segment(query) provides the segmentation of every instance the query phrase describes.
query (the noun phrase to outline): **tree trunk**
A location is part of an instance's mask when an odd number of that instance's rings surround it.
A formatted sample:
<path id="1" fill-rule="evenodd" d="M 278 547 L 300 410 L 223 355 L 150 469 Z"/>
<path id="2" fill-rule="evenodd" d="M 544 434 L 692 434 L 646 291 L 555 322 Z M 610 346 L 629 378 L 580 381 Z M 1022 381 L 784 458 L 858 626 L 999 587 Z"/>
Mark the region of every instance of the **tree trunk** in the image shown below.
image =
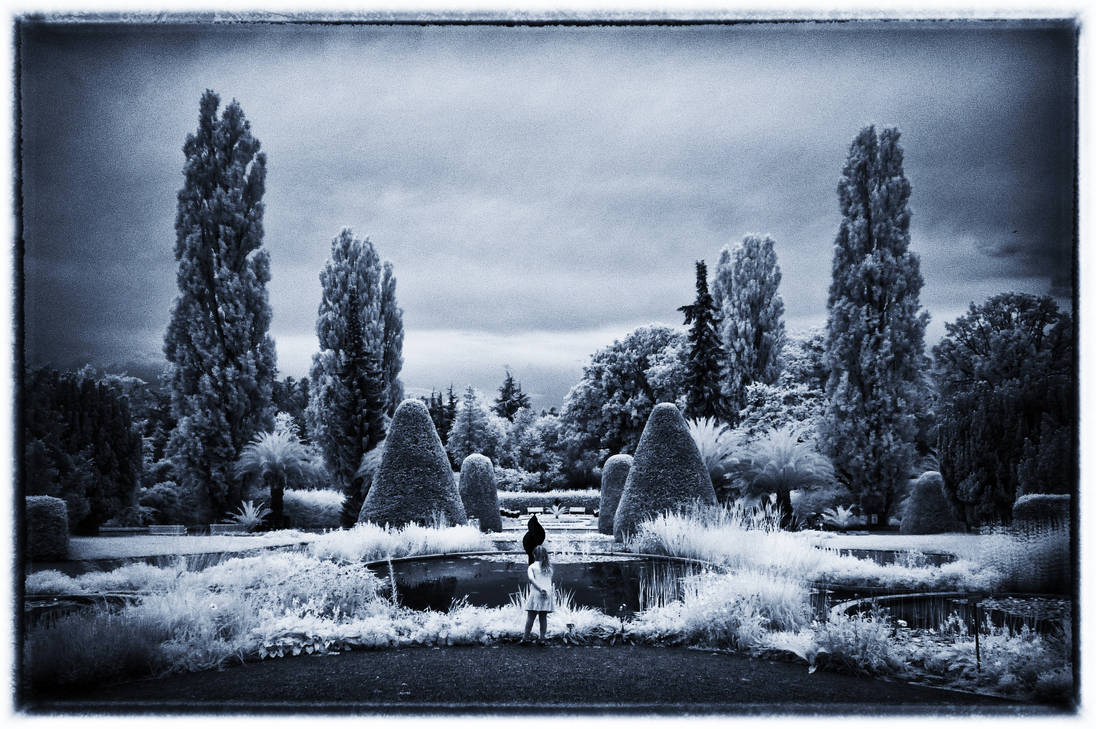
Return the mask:
<path id="1" fill-rule="evenodd" d="M 284 483 L 276 482 L 271 484 L 271 529 L 277 529 L 284 528 L 283 509 Z"/>

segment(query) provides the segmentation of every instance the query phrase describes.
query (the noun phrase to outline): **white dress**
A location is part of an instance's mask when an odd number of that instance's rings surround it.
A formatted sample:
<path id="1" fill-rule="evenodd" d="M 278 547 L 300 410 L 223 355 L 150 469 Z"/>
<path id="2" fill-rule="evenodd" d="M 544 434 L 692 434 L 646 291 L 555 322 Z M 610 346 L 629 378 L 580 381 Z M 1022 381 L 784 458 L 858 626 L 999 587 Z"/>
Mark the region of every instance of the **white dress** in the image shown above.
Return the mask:
<path id="1" fill-rule="evenodd" d="M 546 573 L 541 570 L 540 562 L 535 562 L 528 567 L 527 574 L 532 586 L 526 600 L 525 611 L 542 611 L 549 612 L 554 610 L 554 595 L 551 577 L 551 572 Z M 547 590 L 547 595 L 543 595 L 537 588 Z"/>

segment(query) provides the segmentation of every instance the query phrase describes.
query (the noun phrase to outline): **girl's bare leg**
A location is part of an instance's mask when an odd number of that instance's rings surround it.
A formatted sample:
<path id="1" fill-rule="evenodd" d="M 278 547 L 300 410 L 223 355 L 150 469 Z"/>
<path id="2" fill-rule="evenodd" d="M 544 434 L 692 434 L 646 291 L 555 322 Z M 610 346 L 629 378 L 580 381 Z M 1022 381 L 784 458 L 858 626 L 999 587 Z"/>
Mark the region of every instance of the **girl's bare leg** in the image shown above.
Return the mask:
<path id="1" fill-rule="evenodd" d="M 539 618 L 540 638 L 543 642 L 546 638 L 547 611 L 541 611 L 537 613 Z M 530 627 L 532 622 L 530 616 Z"/>
<path id="2" fill-rule="evenodd" d="M 523 640 L 529 640 L 536 612 L 531 610 L 527 612 L 527 618 L 524 630 L 524 635 Z M 543 618 L 542 623 L 543 625 Z"/>

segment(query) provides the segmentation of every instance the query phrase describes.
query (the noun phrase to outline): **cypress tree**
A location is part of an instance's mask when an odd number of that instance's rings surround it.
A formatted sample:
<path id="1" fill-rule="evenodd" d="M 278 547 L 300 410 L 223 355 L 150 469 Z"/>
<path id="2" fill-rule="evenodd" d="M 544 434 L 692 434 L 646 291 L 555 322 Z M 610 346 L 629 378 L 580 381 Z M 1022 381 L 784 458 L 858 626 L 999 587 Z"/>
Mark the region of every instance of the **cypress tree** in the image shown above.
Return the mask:
<path id="1" fill-rule="evenodd" d="M 712 287 L 713 299 L 721 320 L 719 332 L 727 367 L 724 391 L 732 411 L 736 413 L 745 406 L 746 387 L 756 382 L 772 386 L 780 374 L 779 359 L 786 338 L 783 319 L 784 305 L 778 290 L 781 279 L 781 272 L 776 260 L 773 238 L 766 236 L 748 235 L 732 250 L 725 246 L 721 252 Z"/>
<path id="2" fill-rule="evenodd" d="M 685 325 L 692 325 L 688 335 L 689 351 L 686 367 L 686 409 L 690 417 L 695 419 L 710 417 L 725 421 L 730 417 L 731 410 L 723 394 L 721 385 L 726 367 L 726 356 L 722 348 L 717 331 L 719 319 L 707 282 L 707 270 L 704 260 L 696 261 L 696 298 L 693 304 L 678 307 L 685 315 Z"/>
<path id="3" fill-rule="evenodd" d="M 163 348 L 170 366 L 171 409 L 176 422 L 166 450 L 184 487 L 198 494 L 202 520 L 213 521 L 224 516 L 240 501 L 240 485 L 232 470 L 241 450 L 256 432 L 271 429 L 273 421 L 272 389 L 276 368 L 274 344 L 268 333 L 271 314 L 265 286 L 270 279 L 269 256 L 261 247 L 266 160 L 239 105 L 233 100 L 218 119 L 219 96 L 208 89 L 201 98 L 198 131 L 188 135 L 185 144 L 184 184 L 178 195 L 175 254 L 179 294 L 174 301 Z"/>
<path id="4" fill-rule="evenodd" d="M 924 332 L 929 315 L 920 308 L 919 295 L 922 284 L 918 256 L 909 250 L 910 185 L 903 172 L 898 130 L 890 127 L 877 136 L 874 127 L 866 127 L 853 142 L 838 186 L 842 219 L 834 247 L 833 274 L 829 295 L 825 362 L 829 372 L 826 389 L 828 401 L 820 428 L 823 447 L 831 458 L 840 479 L 859 497 L 864 513 L 876 515 L 879 526 L 884 526 L 914 467 L 918 415 L 925 402 L 922 375 L 928 364 L 924 352 Z"/>

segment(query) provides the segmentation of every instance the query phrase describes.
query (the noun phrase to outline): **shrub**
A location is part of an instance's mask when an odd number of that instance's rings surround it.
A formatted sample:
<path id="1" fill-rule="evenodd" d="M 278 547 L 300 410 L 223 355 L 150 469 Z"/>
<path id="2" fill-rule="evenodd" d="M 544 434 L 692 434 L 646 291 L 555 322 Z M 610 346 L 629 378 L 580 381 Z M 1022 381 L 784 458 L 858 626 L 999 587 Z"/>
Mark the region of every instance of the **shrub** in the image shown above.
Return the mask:
<path id="1" fill-rule="evenodd" d="M 498 498 L 498 494 L 491 462 L 487 457 L 480 454 L 471 454 L 464 459 L 461 467 L 459 493 L 468 518 L 478 518 L 480 531 L 502 531 L 502 526 Z"/>
<path id="2" fill-rule="evenodd" d="M 154 523 L 161 524 L 186 524 L 192 521 L 197 510 L 197 499 L 183 492 L 181 487 L 174 481 L 161 481 L 150 487 L 141 489 L 138 501 L 139 505 L 150 508 L 155 512 Z"/>
<path id="3" fill-rule="evenodd" d="M 44 561 L 65 559 L 67 555 L 69 534 L 66 503 L 63 499 L 47 496 L 27 496 L 25 500 L 26 559 Z"/>
<path id="4" fill-rule="evenodd" d="M 633 464 L 633 456 L 626 454 L 619 454 L 611 457 L 606 461 L 603 469 L 600 496 L 598 529 L 600 533 L 609 535 L 613 534 L 614 519 L 623 489 Z"/>
<path id="5" fill-rule="evenodd" d="M 253 531 L 273 512 L 261 502 L 256 503 L 250 500 L 246 500 L 239 506 L 237 511 L 229 515 L 229 523 L 239 524 L 244 527 L 246 531 Z"/>
<path id="6" fill-rule="evenodd" d="M 1049 526 L 1060 525 L 1068 526 L 1070 522 L 1071 498 L 1069 494 L 1028 494 L 1017 499 L 1012 508 L 1013 523 L 1019 526 L 1039 524 L 1044 524 Z"/>
<path id="7" fill-rule="evenodd" d="M 641 521 L 667 510 L 687 505 L 696 501 L 715 505 L 716 498 L 711 479 L 679 410 L 671 403 L 661 403 L 653 409 L 639 441 L 614 520 L 614 537 L 618 542 L 634 532 Z"/>
<path id="8" fill-rule="evenodd" d="M 475 529 L 467 525 L 436 529 L 429 528 L 414 524 L 408 524 L 400 528 L 383 527 L 370 523 L 362 523 L 349 530 L 337 531 L 322 535 L 310 542 L 307 548 L 311 554 L 319 558 L 354 562 L 375 560 L 387 557 L 393 558 L 416 555 L 463 552 L 488 551 L 492 549 L 491 540 Z"/>
<path id="9" fill-rule="evenodd" d="M 284 510 L 290 527 L 301 529 L 322 529 L 329 528 L 336 529 L 341 526 L 341 512 L 345 495 L 339 491 L 332 489 L 304 490 L 287 489 L 284 495 Z"/>
<path id="10" fill-rule="evenodd" d="M 809 489 L 797 489 L 791 493 L 791 500 L 793 513 L 798 523 L 803 525 L 814 524 L 823 519 L 822 515 L 829 510 L 854 503 L 856 499 L 845 486 L 835 483 L 825 487 L 820 487 Z"/>
<path id="11" fill-rule="evenodd" d="M 541 473 L 527 471 L 520 469 L 496 467 L 494 472 L 497 489 L 501 491 L 518 492 L 534 492 L 544 490 L 547 486 Z"/>
<path id="12" fill-rule="evenodd" d="M 947 532 L 963 532 L 965 528 L 955 515 L 945 493 L 943 477 L 939 472 L 929 471 L 922 474 L 913 485 L 903 515 L 900 530 L 902 534 L 931 534 Z"/>
<path id="13" fill-rule="evenodd" d="M 467 518 L 446 453 L 424 403 L 418 400 L 410 399 L 402 401 L 392 418 L 381 461 L 357 521 L 397 525 L 428 522 L 436 512 L 451 524 L 466 524 Z"/>
<path id="14" fill-rule="evenodd" d="M 565 490 L 561 489 L 541 492 L 511 492 L 499 491 L 498 496 L 500 507 L 514 510 L 523 511 L 528 507 L 542 507 L 549 508 L 557 501 L 564 506 L 584 507 L 590 514 L 599 508 L 600 498 L 599 491 L 594 489 L 583 489 Z"/>

